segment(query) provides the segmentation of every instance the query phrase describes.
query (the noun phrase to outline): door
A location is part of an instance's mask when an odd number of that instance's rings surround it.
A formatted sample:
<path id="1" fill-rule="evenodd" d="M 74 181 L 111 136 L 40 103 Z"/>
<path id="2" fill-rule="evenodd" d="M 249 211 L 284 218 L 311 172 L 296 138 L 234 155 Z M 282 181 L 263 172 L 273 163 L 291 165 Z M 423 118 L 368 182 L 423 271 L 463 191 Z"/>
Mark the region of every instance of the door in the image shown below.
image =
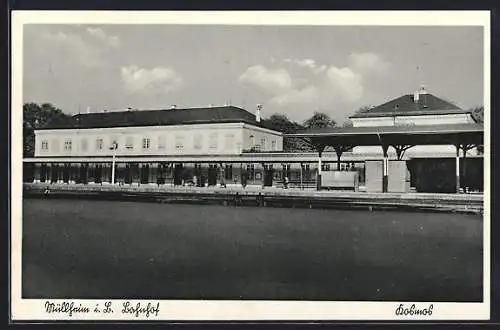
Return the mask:
<path id="1" fill-rule="evenodd" d="M 59 169 L 57 164 L 53 164 L 51 167 L 51 183 L 57 183 L 59 175 Z"/>
<path id="2" fill-rule="evenodd" d="M 69 183 L 70 175 L 70 171 L 71 169 L 69 164 L 65 164 L 64 166 L 63 175 L 63 182 L 65 183 Z"/>
<path id="3" fill-rule="evenodd" d="M 141 169 L 141 181 L 140 179 L 141 184 L 145 184 L 149 183 L 149 165 L 143 165 Z"/>
<path id="4" fill-rule="evenodd" d="M 102 183 L 102 165 L 95 165 L 95 173 L 94 177 L 95 183 Z"/>
<path id="5" fill-rule="evenodd" d="M 45 183 L 47 179 L 47 168 L 46 164 L 41 164 L 40 171 L 40 182 Z"/>
<path id="6" fill-rule="evenodd" d="M 84 184 L 87 184 L 88 182 L 88 164 L 84 163 L 85 164 L 81 164 L 80 169 L 80 179 L 79 181 Z"/>
<path id="7" fill-rule="evenodd" d="M 209 165 L 208 174 L 208 186 L 215 186 L 217 183 L 217 165 L 211 165 L 213 164 Z"/>
<path id="8" fill-rule="evenodd" d="M 183 165 L 181 164 L 176 164 L 174 168 L 174 185 L 182 185 Z"/>
<path id="9" fill-rule="evenodd" d="M 273 185 L 273 177 L 274 173 L 272 165 L 264 165 L 264 186 L 269 186 L 269 187 Z"/>
<path id="10" fill-rule="evenodd" d="M 124 182 L 127 184 L 131 184 L 132 182 L 132 169 L 130 164 L 126 164 L 124 174 Z"/>
<path id="11" fill-rule="evenodd" d="M 158 163 L 157 180 L 157 184 L 160 185 L 165 184 L 166 165 L 161 163 L 159 165 Z"/>

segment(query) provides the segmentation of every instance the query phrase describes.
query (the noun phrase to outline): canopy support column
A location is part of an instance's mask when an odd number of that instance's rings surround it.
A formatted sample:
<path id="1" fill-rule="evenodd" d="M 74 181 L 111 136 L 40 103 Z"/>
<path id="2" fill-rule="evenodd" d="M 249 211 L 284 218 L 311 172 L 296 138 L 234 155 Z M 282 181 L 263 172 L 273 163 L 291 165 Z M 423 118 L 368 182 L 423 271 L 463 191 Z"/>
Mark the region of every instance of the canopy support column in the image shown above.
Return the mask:
<path id="1" fill-rule="evenodd" d="M 383 173 L 382 188 L 382 192 L 386 193 L 387 191 L 388 193 L 388 145 L 384 144 L 382 145 L 383 153 Z"/>
<path id="2" fill-rule="evenodd" d="M 325 145 L 321 144 L 318 144 L 317 143 L 316 148 L 318 152 L 318 168 L 316 184 L 317 186 L 317 190 L 320 190 L 321 186 L 321 182 L 322 166 L 322 154 L 325 148 Z"/>
<path id="3" fill-rule="evenodd" d="M 348 151 L 355 147 L 353 146 L 355 145 L 334 145 L 333 147 L 336 153 L 337 157 L 337 170 L 340 171 L 341 167 L 341 157 L 343 153 Z"/>
<path id="4" fill-rule="evenodd" d="M 457 194 L 460 193 L 460 146 L 461 148 L 460 144 L 457 144 L 455 145 L 456 149 L 456 192 Z"/>
<path id="5" fill-rule="evenodd" d="M 388 191 L 388 152 L 389 144 L 383 140 L 382 136 L 379 134 L 377 134 L 379 140 L 382 148 L 383 154 L 383 167 L 382 188 L 382 192 L 385 193 Z"/>
<path id="6" fill-rule="evenodd" d="M 395 150 L 396 152 L 397 160 L 402 160 L 404 155 L 406 151 L 407 150 L 415 146 L 413 145 L 404 145 L 392 144 L 392 146 Z"/>
<path id="7" fill-rule="evenodd" d="M 303 163 L 300 163 L 300 189 L 303 190 Z"/>

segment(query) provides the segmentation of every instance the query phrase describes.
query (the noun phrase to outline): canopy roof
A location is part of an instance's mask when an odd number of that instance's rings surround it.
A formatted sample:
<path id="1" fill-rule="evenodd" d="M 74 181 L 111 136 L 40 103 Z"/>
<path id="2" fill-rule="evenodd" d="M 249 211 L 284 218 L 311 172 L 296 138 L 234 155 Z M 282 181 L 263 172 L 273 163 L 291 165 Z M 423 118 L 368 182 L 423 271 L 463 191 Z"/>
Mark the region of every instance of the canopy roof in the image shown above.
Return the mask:
<path id="1" fill-rule="evenodd" d="M 483 144 L 484 128 L 482 124 L 447 124 L 449 125 L 391 126 L 357 127 L 334 127 L 307 129 L 293 134 L 287 134 L 286 137 L 309 138 L 314 144 L 330 146 L 339 145 L 362 146 L 371 146 L 385 144 L 410 145 L 468 144 Z"/>

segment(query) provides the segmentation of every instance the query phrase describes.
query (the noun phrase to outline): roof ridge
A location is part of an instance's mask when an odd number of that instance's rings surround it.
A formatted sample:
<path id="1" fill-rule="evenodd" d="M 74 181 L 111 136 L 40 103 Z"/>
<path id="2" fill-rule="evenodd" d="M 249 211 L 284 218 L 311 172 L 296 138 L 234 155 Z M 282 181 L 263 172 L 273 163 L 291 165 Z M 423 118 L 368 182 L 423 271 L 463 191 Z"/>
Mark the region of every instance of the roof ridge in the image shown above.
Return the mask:
<path id="1" fill-rule="evenodd" d="M 429 93 L 424 94 L 420 93 L 419 98 L 415 101 L 415 94 L 405 94 L 385 102 L 366 111 L 353 114 L 350 118 L 377 117 L 391 116 L 398 115 L 402 116 L 409 115 L 443 114 L 456 113 L 468 113 L 468 110 L 465 110 L 453 103 Z"/>

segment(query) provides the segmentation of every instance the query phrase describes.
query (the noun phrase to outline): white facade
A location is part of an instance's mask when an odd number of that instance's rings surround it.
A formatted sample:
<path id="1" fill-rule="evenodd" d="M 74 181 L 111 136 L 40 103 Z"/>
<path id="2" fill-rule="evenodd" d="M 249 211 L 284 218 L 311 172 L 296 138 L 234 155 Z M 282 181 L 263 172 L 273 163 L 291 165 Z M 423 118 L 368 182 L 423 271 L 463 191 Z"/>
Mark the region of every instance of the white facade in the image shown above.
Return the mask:
<path id="1" fill-rule="evenodd" d="M 263 151 L 283 151 L 283 137 L 281 133 L 244 123 L 218 123 L 216 124 L 201 124 L 137 127 L 122 127 L 83 129 L 61 129 L 39 130 L 35 132 L 35 157 L 86 156 L 110 156 L 114 153 L 112 147 L 114 140 L 118 146 L 116 156 L 151 155 L 177 155 L 238 154 L 247 149 L 253 148 Z"/>
<path id="2" fill-rule="evenodd" d="M 386 126 L 403 126 L 407 125 L 411 126 L 416 125 L 429 125 L 452 124 L 471 124 L 475 122 L 470 113 L 463 113 L 461 114 L 426 115 L 410 116 L 392 116 L 376 117 L 354 118 L 350 118 L 354 127 L 363 127 Z"/>

